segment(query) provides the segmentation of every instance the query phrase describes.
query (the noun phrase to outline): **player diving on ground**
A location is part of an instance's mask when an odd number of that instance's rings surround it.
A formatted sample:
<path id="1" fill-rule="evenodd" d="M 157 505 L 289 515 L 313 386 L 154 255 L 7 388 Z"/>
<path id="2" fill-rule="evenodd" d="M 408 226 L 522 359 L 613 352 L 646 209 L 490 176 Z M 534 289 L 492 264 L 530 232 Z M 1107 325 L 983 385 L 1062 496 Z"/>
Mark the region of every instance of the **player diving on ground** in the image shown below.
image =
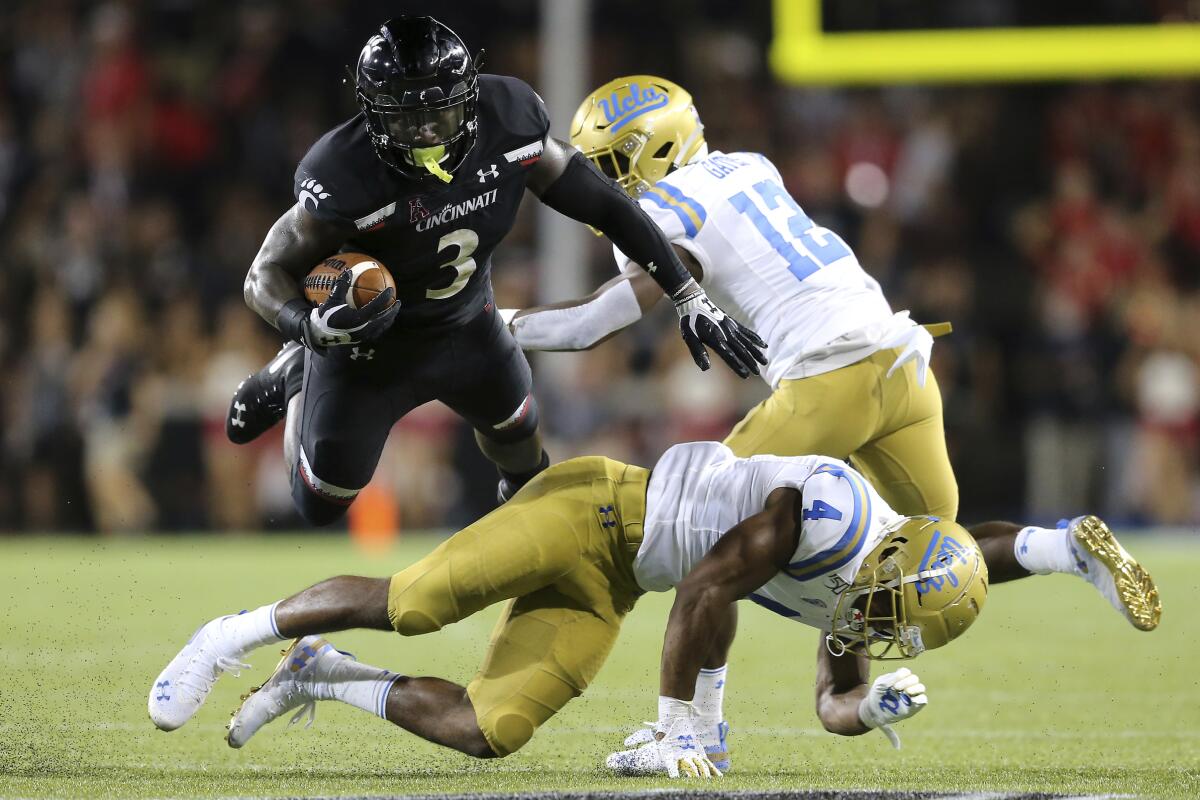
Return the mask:
<path id="1" fill-rule="evenodd" d="M 719 742 L 707 746 L 698 734 L 693 689 L 727 608 L 746 596 L 783 616 L 819 629 L 816 713 L 830 732 L 855 736 L 878 726 L 894 738 L 890 726 L 924 709 L 928 698 L 918 677 L 903 669 L 869 682 L 868 659 L 910 658 L 959 638 L 977 618 L 986 600 L 988 571 L 977 544 L 955 522 L 897 515 L 861 474 L 842 461 L 819 456 L 739 458 L 718 442 L 672 446 L 650 470 L 599 457 L 573 459 L 545 470 L 506 503 L 391 578 L 336 577 L 251 612 L 217 618 L 203 625 L 155 680 L 148 699 L 151 718 L 164 731 L 180 727 L 197 712 L 218 677 L 258 647 L 296 638 L 272 675 L 245 699 L 229 724 L 228 744 L 241 748 L 266 724 L 286 714 L 312 714 L 319 700 L 339 700 L 385 719 L 432 742 L 478 757 L 509 756 L 596 677 L 615 641 L 623 619 L 643 592 L 676 590 L 662 649 L 659 710 L 652 744 L 670 776 L 716 777 L 726 759 Z M 393 630 L 405 636 L 427 635 L 501 601 L 507 603 L 481 668 L 467 686 L 366 665 L 341 652 L 318 635 L 353 628 Z"/>
<path id="2" fill-rule="evenodd" d="M 775 166 L 761 153 L 709 151 L 692 97 L 678 84 L 643 74 L 612 80 L 584 99 L 571 124 L 571 143 L 637 200 L 663 232 L 694 277 L 722 307 L 749 323 L 769 344 L 763 378 L 774 391 L 735 426 L 724 442 L 739 457 L 765 452 L 787 457 L 815 453 L 849 461 L 899 513 L 956 519 L 960 497 L 945 443 L 940 392 L 929 363 L 934 334 L 910 319 L 908 311 L 894 312 L 879 286 L 836 233 L 813 222 L 789 194 Z M 1083 516 L 1051 529 L 993 521 L 972 527 L 994 583 L 1054 571 L 1086 577 L 1137 629 L 1152 630 L 1159 622 L 1160 606 L 1154 582 L 1097 517 Z M 578 350 L 590 348 L 639 319 L 662 294 L 619 244 L 614 249 L 619 275 L 585 298 L 504 313 L 519 345 L 525 350 Z M 733 606 L 713 627 L 715 644 L 695 687 L 700 705 L 708 710 L 699 735 L 710 743 L 725 740 L 726 726 L 721 709 L 727 678 L 726 654 L 737 624 Z M 625 741 L 633 750 L 612 754 L 608 766 L 623 772 L 661 771 L 654 749 L 638 750 L 652 735 L 642 730 Z"/>
<path id="3" fill-rule="evenodd" d="M 682 333 L 698 365 L 707 370 L 709 347 L 743 378 L 760 370 L 762 341 L 711 303 L 646 214 L 577 152 L 551 135 L 543 101 L 528 85 L 514 78 L 479 73 L 479 62 L 454 32 L 429 16 L 403 16 L 387 21 L 362 49 L 352 76 L 361 113 L 325 133 L 306 154 L 295 173 L 295 203 L 271 228 L 245 279 L 246 303 L 288 340 L 276 357 L 237 387 L 226 422 L 228 438 L 246 444 L 286 417 L 285 452 L 295 507 L 308 522 L 320 525 L 338 520 L 371 478 L 393 423 L 428 400 L 439 399 L 474 426 L 479 447 L 500 471 L 499 497 L 505 499 L 550 462 L 541 444 L 529 365 L 495 310 L 490 276 L 492 252 L 511 230 L 526 188 L 558 212 L 599 229 L 637 258 L 678 310 Z M 318 262 L 340 251 L 365 252 L 388 267 L 397 285 L 361 308 L 347 301 L 344 279 L 318 309 L 301 296 L 300 281 Z"/>

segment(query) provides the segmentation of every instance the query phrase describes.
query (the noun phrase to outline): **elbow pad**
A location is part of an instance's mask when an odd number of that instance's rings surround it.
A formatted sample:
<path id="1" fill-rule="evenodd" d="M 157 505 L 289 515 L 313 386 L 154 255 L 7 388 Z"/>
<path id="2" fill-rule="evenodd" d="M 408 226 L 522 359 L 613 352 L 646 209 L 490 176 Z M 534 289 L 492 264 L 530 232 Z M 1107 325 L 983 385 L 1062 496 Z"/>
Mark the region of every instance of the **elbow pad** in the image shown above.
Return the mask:
<path id="1" fill-rule="evenodd" d="M 569 161 L 563 173 L 541 196 L 542 203 L 571 218 L 590 225 L 602 232 L 626 255 L 646 269 L 669 297 L 674 297 L 693 277 L 678 259 L 662 232 L 636 202 L 613 182 L 604 176 L 580 153 L 576 152 Z"/>

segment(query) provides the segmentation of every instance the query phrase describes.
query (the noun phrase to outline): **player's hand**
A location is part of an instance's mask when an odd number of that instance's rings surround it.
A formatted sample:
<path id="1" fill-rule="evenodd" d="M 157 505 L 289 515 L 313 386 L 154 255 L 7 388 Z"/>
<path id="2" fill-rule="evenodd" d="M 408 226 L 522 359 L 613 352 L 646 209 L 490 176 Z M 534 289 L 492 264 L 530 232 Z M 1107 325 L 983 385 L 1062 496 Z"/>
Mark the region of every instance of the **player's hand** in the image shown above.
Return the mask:
<path id="1" fill-rule="evenodd" d="M 902 668 L 897 671 L 879 676 L 873 683 L 859 707 L 859 718 L 869 728 L 879 728 L 888 738 L 895 749 L 900 749 L 900 739 L 890 726 L 913 716 L 928 704 L 925 688 L 917 675 L 907 668 Z"/>
<path id="2" fill-rule="evenodd" d="M 727 315 L 710 300 L 702 288 L 692 280 L 674 300 L 682 335 L 696 364 L 703 370 L 709 369 L 710 361 L 705 347 L 711 348 L 742 378 L 760 374 L 759 365 L 765 365 L 767 361 L 761 350 L 767 345 L 756 333 Z"/>
<path id="3" fill-rule="evenodd" d="M 711 762 L 694 729 L 689 715 L 673 715 L 657 722 L 655 733 L 659 754 L 671 778 L 693 778 L 708 779 L 722 776 L 721 771 Z"/>
<path id="4" fill-rule="evenodd" d="M 347 300 L 351 279 L 351 271 L 345 270 L 335 281 L 330 295 L 319 307 L 312 310 L 303 328 L 304 343 L 311 349 L 318 350 L 333 346 L 354 345 L 373 340 L 383 334 L 393 323 L 400 307 L 400 302 L 392 302 L 395 294 L 394 288 L 389 287 L 361 308 L 352 308 Z"/>

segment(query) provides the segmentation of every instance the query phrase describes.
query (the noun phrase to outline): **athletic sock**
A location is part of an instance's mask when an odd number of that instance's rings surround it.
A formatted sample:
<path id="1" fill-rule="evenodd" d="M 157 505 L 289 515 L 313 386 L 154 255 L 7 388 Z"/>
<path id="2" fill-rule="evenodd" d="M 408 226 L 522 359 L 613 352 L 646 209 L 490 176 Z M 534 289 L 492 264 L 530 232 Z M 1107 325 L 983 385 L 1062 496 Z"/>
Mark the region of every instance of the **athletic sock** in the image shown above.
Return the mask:
<path id="1" fill-rule="evenodd" d="M 238 656 L 242 655 L 262 646 L 285 641 L 285 637 L 280 636 L 274 620 L 274 613 L 278 602 L 225 618 L 221 624 L 221 632 L 231 644 L 238 648 Z"/>
<path id="2" fill-rule="evenodd" d="M 1076 574 L 1074 560 L 1071 555 L 1068 528 L 1050 529 L 1033 526 L 1029 526 L 1020 530 L 1015 538 L 1014 551 L 1017 561 L 1026 569 L 1035 574 L 1044 574 L 1057 573 Z"/>
<path id="3" fill-rule="evenodd" d="M 391 687 L 402 676 L 387 670 L 362 663 L 343 653 L 330 669 L 327 682 L 317 685 L 318 699 L 324 700 L 335 699 L 386 719 L 386 701 Z"/>
<path id="4" fill-rule="evenodd" d="M 693 704 L 701 723 L 706 726 L 716 726 L 724 719 L 723 710 L 723 698 L 728 665 L 724 665 L 715 669 L 701 669 L 696 681 Z"/>
<path id="5" fill-rule="evenodd" d="M 497 467 L 500 476 L 507 482 L 514 493 L 534 477 L 549 466 L 550 460 L 547 452 L 544 449 L 541 454 L 541 458 L 537 466 L 528 472 L 513 473 Z"/>

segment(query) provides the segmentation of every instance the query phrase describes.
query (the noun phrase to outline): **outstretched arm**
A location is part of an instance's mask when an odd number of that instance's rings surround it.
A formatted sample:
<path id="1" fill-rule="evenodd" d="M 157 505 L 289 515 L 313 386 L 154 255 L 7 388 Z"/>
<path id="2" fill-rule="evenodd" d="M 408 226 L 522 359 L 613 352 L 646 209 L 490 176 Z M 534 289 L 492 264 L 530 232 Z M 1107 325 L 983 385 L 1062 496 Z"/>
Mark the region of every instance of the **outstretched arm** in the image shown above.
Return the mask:
<path id="1" fill-rule="evenodd" d="M 601 231 L 623 252 L 643 267 L 674 304 L 679 315 L 681 332 L 698 367 L 708 370 L 709 362 L 706 346 L 715 350 L 728 365 L 743 378 L 759 372 L 759 364 L 767 363 L 760 350 L 767 345 L 752 331 L 742 326 L 714 305 L 680 261 L 661 231 L 635 201 L 598 171 L 584 156 L 565 143 L 546 136 L 540 161 L 529 173 L 528 185 L 546 205 L 575 220 L 589 224 Z"/>
<path id="2" fill-rule="evenodd" d="M 660 695 L 686 701 L 692 699 L 696 679 L 710 648 L 711 632 L 719 626 L 728 606 L 765 584 L 788 563 L 799 542 L 802 494 L 794 489 L 780 487 L 769 494 L 763 511 L 746 519 L 727 532 L 677 587 L 675 600 L 669 617 L 663 649 L 660 679 Z"/>
<path id="3" fill-rule="evenodd" d="M 870 682 L 869 660 L 863 655 L 848 653 L 836 656 L 830 653 L 824 637 L 820 639 L 817 660 L 816 695 L 817 714 L 826 730 L 832 733 L 849 736 L 859 735 L 878 727 L 896 749 L 900 749 L 900 739 L 891 726 L 916 714 L 928 704 L 926 690 L 917 675 L 906 667 L 883 675 Z"/>
<path id="4" fill-rule="evenodd" d="M 515 311 L 509 324 L 519 345 L 525 350 L 574 351 L 590 349 L 638 320 L 663 297 L 661 289 L 646 272 L 635 268 L 603 284 L 588 296 L 579 299 L 531 307 Z M 690 253 L 675 246 L 676 253 L 698 281 L 702 276 L 701 268 Z"/>

